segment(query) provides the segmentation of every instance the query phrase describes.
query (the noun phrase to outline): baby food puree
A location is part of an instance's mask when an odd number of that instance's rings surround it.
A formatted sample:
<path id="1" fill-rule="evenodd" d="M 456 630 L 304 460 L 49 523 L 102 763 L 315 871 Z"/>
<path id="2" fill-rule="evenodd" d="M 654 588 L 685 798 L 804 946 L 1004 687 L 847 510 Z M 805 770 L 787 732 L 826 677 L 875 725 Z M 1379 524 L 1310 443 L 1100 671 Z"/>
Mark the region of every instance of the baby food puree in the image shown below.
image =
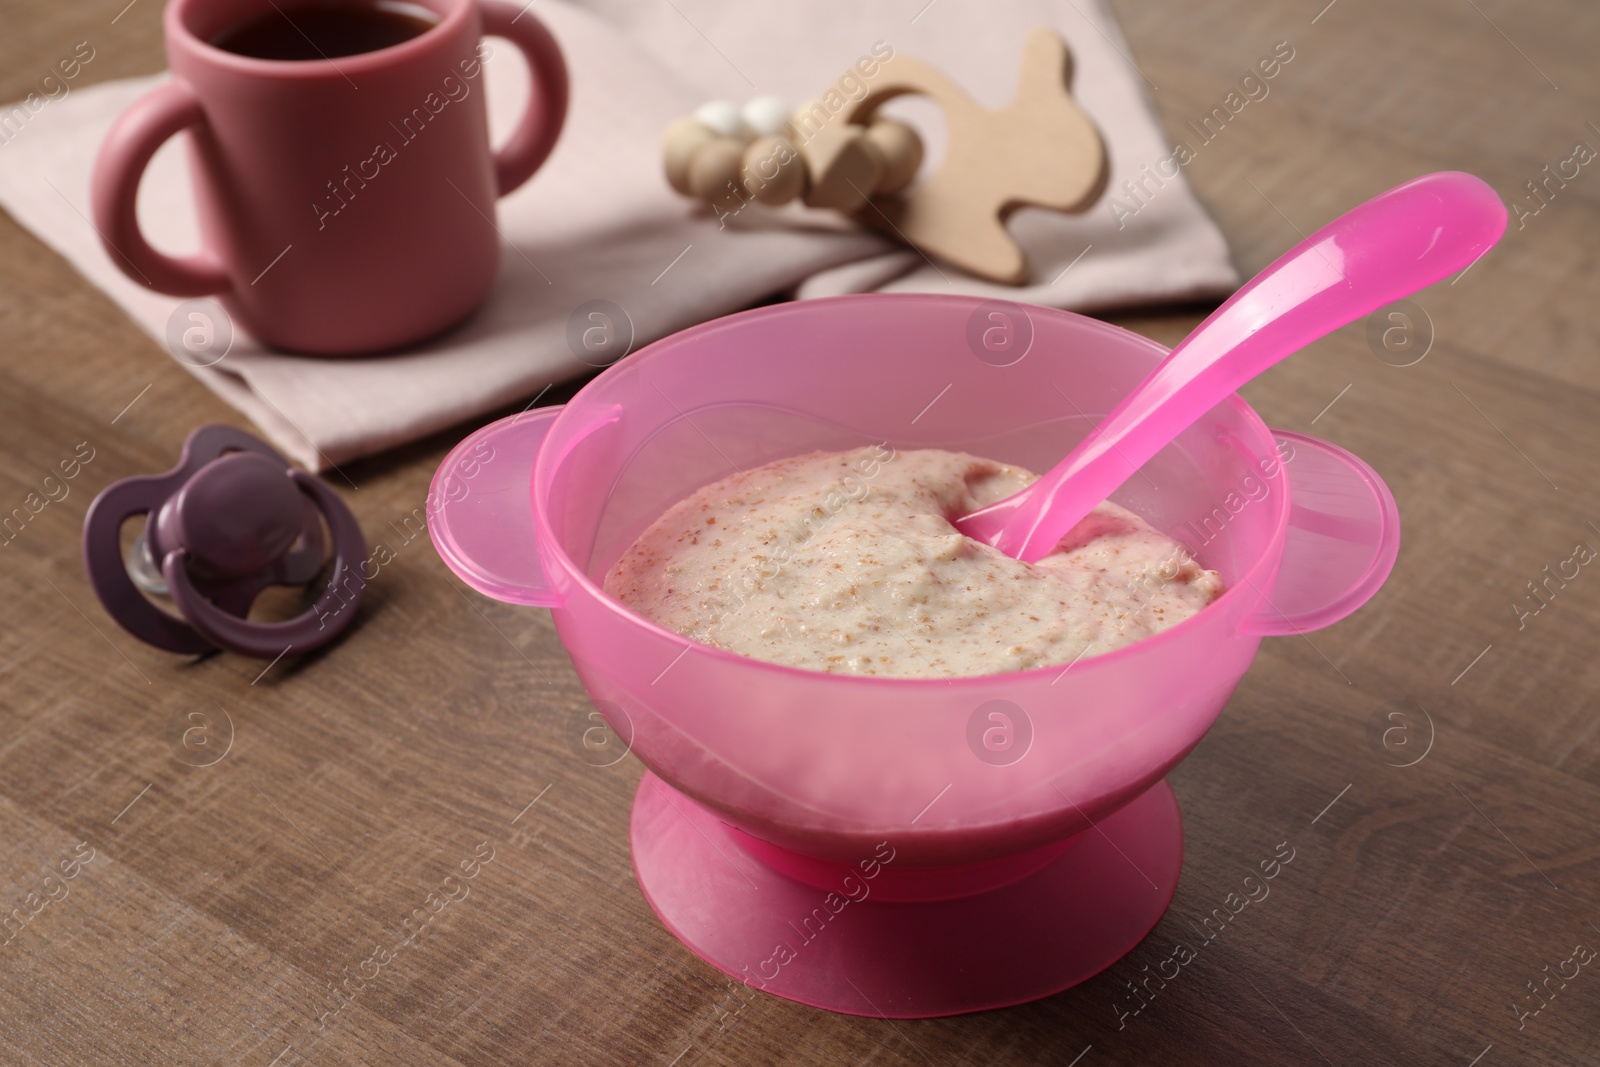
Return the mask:
<path id="1" fill-rule="evenodd" d="M 1201 568 L 1180 545 L 1117 504 L 1103 502 L 1037 564 L 1022 563 L 959 533 L 950 520 L 1017 492 L 1038 478 L 1028 470 L 962 453 L 931 449 L 897 452 L 883 445 L 842 452 L 818 452 L 785 459 L 709 484 L 667 510 L 616 562 L 605 579 L 605 590 L 635 611 L 681 634 L 752 658 L 825 672 L 907 678 L 940 678 L 992 674 L 1062 664 L 1137 642 L 1197 613 L 1224 591 L 1218 573 Z"/>

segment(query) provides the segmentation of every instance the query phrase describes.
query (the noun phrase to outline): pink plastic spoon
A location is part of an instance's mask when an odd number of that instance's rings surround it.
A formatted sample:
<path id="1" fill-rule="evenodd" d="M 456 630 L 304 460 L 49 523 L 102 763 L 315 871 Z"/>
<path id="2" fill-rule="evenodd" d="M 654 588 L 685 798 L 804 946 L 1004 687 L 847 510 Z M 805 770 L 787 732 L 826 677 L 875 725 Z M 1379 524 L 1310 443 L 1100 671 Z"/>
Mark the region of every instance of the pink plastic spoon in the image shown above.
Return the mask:
<path id="1" fill-rule="evenodd" d="M 1029 563 L 1044 557 L 1090 511 L 1196 419 L 1266 369 L 1331 331 L 1470 265 L 1498 241 L 1507 223 L 1507 210 L 1495 191 L 1480 179 L 1462 172 L 1439 172 L 1404 183 L 1346 213 L 1296 246 L 1241 288 L 1198 327 L 1063 460 L 1027 489 L 956 520 L 958 530 Z"/>

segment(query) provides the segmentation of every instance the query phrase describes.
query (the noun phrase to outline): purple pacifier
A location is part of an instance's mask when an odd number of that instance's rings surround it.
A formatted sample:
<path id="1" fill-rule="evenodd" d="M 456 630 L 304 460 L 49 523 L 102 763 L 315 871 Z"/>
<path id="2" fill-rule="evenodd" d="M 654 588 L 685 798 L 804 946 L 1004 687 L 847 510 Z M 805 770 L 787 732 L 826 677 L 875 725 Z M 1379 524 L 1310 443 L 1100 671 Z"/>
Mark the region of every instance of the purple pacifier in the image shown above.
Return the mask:
<path id="1" fill-rule="evenodd" d="M 221 648 L 264 659 L 320 647 L 341 632 L 355 616 L 365 581 L 348 581 L 367 548 L 359 526 L 346 504 L 316 477 L 293 467 L 271 447 L 239 428 L 208 424 L 189 433 L 178 466 L 164 474 L 126 478 L 109 486 L 91 504 L 84 523 L 83 552 L 90 583 L 104 608 L 123 628 L 147 643 L 178 653 L 205 653 Z M 324 568 L 325 521 L 335 553 L 327 588 L 307 612 L 282 622 L 251 622 L 247 615 L 258 594 L 271 585 L 306 585 Z M 125 563 L 119 546 L 122 523 L 138 513 L 146 516 L 144 530 Z M 143 593 L 170 598 L 181 619 L 159 609 Z"/>

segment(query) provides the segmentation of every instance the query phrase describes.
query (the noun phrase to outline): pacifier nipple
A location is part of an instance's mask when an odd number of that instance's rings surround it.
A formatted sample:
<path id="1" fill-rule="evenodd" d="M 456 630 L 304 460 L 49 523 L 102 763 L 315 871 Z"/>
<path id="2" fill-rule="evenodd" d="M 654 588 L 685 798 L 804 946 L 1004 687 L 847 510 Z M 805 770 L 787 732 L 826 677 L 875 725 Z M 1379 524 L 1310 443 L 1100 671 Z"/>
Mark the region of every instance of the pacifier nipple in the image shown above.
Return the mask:
<path id="1" fill-rule="evenodd" d="M 126 572 L 135 585 L 146 593 L 156 596 L 165 597 L 169 595 L 169 589 L 161 572 L 151 553 L 147 539 L 141 532 L 134 542 L 125 563 Z"/>

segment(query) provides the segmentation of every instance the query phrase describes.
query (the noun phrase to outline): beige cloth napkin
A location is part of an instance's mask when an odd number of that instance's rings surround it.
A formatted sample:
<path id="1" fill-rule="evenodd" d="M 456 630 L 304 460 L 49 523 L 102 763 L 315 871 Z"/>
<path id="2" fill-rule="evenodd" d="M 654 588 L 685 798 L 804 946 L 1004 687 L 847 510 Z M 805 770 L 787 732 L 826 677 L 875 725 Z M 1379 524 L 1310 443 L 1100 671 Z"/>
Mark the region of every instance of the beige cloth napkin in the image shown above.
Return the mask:
<path id="1" fill-rule="evenodd" d="M 1124 40 L 1099 0 L 1046 0 L 1002 5 L 958 0 L 910 0 L 892 6 L 821 0 L 762 5 L 689 0 L 642 4 L 636 0 L 538 1 L 529 10 L 549 25 L 565 52 L 572 78 L 570 114 L 557 148 L 538 175 L 499 204 L 499 226 L 508 242 L 497 284 L 479 313 L 451 334 L 404 354 L 356 359 L 317 359 L 272 353 L 241 333 L 220 363 L 186 369 L 245 414 L 282 450 L 312 470 L 377 452 L 539 393 L 551 383 L 591 370 L 568 346 L 568 319 L 580 305 L 602 298 L 623 308 L 632 322 L 636 346 L 781 291 L 805 297 L 879 289 L 976 293 L 1077 309 L 1222 294 L 1239 284 L 1224 241 L 1179 176 L 1121 226 L 1105 202 L 1077 218 L 1025 208 L 1010 221 L 1031 262 L 1034 281 L 1020 288 L 991 285 L 851 227 L 826 212 L 748 207 L 722 229 L 710 213 L 671 192 L 660 175 L 659 138 L 664 126 L 712 96 L 739 100 L 773 92 L 796 103 L 817 95 L 879 40 L 941 68 L 981 102 L 999 106 L 1013 93 L 1022 38 L 1033 25 L 1052 25 L 1066 37 L 1075 56 L 1074 95 L 1101 127 L 1111 152 L 1111 190 L 1172 150 L 1150 110 Z M 0 205 L 99 286 L 163 346 L 178 299 L 151 292 L 126 278 L 109 260 L 88 220 L 90 165 L 114 117 L 163 76 L 91 85 L 49 103 L 0 151 Z M 195 248 L 198 240 L 181 137 L 157 152 L 140 189 L 140 216 L 151 242 L 174 253 Z M 494 138 L 504 138 L 527 91 L 527 72 L 511 47 L 498 47 L 485 68 Z M 931 160 L 942 153 L 942 124 L 927 101 L 892 103 L 924 131 Z"/>

